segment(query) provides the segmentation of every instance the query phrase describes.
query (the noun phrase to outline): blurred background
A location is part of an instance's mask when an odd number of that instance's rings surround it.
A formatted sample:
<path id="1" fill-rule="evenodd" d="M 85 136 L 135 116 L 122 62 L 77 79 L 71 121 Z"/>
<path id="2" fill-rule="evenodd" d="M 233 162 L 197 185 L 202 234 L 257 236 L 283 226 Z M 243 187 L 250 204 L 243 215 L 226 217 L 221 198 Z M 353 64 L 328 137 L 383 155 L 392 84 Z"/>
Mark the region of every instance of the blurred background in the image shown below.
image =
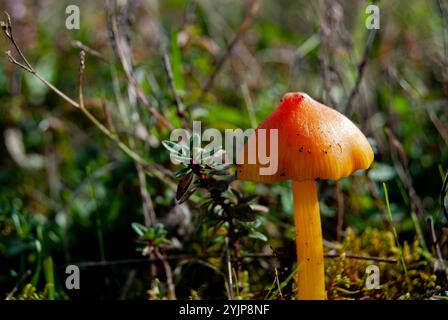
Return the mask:
<path id="1" fill-rule="evenodd" d="M 327 291 L 330 299 L 447 299 L 448 230 L 440 199 L 443 182 L 448 168 L 448 3 L 444 1 L 295 1 L 181 0 L 42 1 L 0 0 L 0 8 L 11 15 L 15 42 L 38 73 L 77 103 L 80 50 L 85 50 L 84 99 L 86 113 L 67 102 L 32 74 L 9 62 L 6 54 L 0 61 L 0 290 L 3 299 L 294 299 L 294 230 L 289 183 L 266 185 L 231 180 L 231 170 L 217 178 L 212 172 L 192 172 L 172 164 L 162 142 L 168 140 L 172 128 L 191 127 L 193 120 L 202 121 L 203 130 L 207 128 L 253 128 L 275 108 L 285 91 L 302 91 L 348 116 L 366 134 L 376 153 L 373 168 L 337 182 L 319 182 L 319 196 L 325 246 Z M 80 266 L 81 290 L 67 290 L 65 269 L 70 263 Z M 366 289 L 366 266 L 374 264 L 381 270 L 380 289 Z M 380 29 L 366 29 L 367 5 L 379 6 Z M 66 29 L 67 5 L 79 6 L 80 29 Z M 10 40 L 2 33 L 0 48 L 21 61 Z M 176 204 L 175 195 L 189 194 L 194 187 L 194 194 L 181 204 Z M 230 261 L 232 277 L 227 274 Z M 87 113 L 99 121 L 93 123 Z"/>

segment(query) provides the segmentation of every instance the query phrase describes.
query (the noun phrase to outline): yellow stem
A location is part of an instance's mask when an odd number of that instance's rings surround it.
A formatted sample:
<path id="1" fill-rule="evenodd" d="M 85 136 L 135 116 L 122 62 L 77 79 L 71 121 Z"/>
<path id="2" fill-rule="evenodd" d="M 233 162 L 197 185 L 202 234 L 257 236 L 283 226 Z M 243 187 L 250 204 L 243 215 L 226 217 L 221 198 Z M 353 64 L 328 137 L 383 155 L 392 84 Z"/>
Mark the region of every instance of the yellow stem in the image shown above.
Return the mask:
<path id="1" fill-rule="evenodd" d="M 298 300 L 322 300 L 326 299 L 323 249 L 322 232 L 320 218 L 317 188 L 317 184 L 313 179 L 307 181 L 299 182 L 293 181 L 292 184 L 294 204 L 294 215 L 296 234 L 296 240 L 297 260 L 299 268 L 297 277 L 298 295 Z"/>

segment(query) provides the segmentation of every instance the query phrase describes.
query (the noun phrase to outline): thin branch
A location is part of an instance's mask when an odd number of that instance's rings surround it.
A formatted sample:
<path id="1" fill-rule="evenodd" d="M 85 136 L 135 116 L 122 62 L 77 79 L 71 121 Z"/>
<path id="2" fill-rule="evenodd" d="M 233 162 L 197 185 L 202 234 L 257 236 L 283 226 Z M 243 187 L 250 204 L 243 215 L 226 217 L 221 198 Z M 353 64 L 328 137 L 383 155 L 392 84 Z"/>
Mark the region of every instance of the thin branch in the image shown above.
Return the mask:
<path id="1" fill-rule="evenodd" d="M 281 299 L 283 299 L 282 289 L 280 283 L 278 273 L 277 267 L 274 267 L 275 275 L 275 280 L 277 287 L 277 289 L 279 293 Z"/>
<path id="2" fill-rule="evenodd" d="M 401 143 L 395 135 L 389 128 L 385 128 L 385 131 L 389 139 L 389 142 L 392 147 L 390 152 L 394 166 L 401 180 L 405 186 L 408 192 L 409 197 L 411 204 L 411 209 L 417 214 L 419 218 L 423 219 L 426 215 L 422 202 L 415 189 L 413 185 L 412 177 L 410 173 L 408 163 L 408 159 L 405 151 Z"/>
<path id="3" fill-rule="evenodd" d="M 85 109 L 83 95 L 83 82 L 85 66 L 85 53 L 82 49 L 80 52 L 79 69 L 78 85 L 79 103 L 80 108 L 84 111 Z"/>
<path id="4" fill-rule="evenodd" d="M 364 51 L 361 62 L 358 64 L 357 71 L 357 76 L 355 84 L 352 90 L 351 91 L 345 108 L 346 112 L 350 112 L 351 110 L 353 101 L 356 95 L 358 94 L 360 85 L 361 84 L 365 69 L 368 59 L 371 48 L 373 45 L 377 31 L 377 29 L 372 29 L 369 34 L 368 40 L 364 49 Z"/>
<path id="5" fill-rule="evenodd" d="M 24 55 L 15 40 L 13 33 L 11 18 L 7 11 L 3 11 L 6 16 L 7 20 L 6 22 L 2 21 L 1 20 L 0 25 L 5 34 L 12 43 L 16 50 L 19 54 L 21 58 L 25 63 L 29 69 L 34 70 L 33 68 Z"/>
<path id="6" fill-rule="evenodd" d="M 15 59 L 12 55 L 11 51 L 9 50 L 8 50 L 4 52 L 7 55 L 9 62 L 14 64 L 18 66 L 31 73 L 34 73 L 34 70 L 31 69 L 27 66 L 21 63 Z"/>
<path id="7" fill-rule="evenodd" d="M 74 107 L 82 109 L 82 111 L 92 123 L 100 129 L 107 137 L 115 142 L 122 151 L 135 161 L 143 166 L 146 171 L 151 175 L 156 177 L 166 184 L 171 188 L 175 188 L 175 185 L 170 180 L 165 170 L 161 170 L 159 166 L 149 163 L 138 154 L 129 148 L 127 145 L 120 141 L 119 137 L 114 133 L 113 133 L 103 125 L 85 108 L 83 102 L 83 108 L 75 101 L 66 95 L 53 85 L 50 83 L 35 70 L 25 57 L 15 40 L 12 33 L 12 26 L 10 17 L 6 12 L 7 22 L 1 21 L 0 25 L 4 33 L 14 46 L 17 51 L 26 65 L 18 62 L 8 50 L 7 55 L 10 62 L 31 73 L 54 92 Z M 82 85 L 84 68 L 85 66 L 85 52 L 82 59 L 83 60 L 80 64 L 80 76 L 78 85 Z M 78 91 L 79 98 L 83 98 L 82 89 Z"/>
<path id="8" fill-rule="evenodd" d="M 255 16 L 258 11 L 260 6 L 261 0 L 253 0 L 245 17 L 237 33 L 227 49 L 225 53 L 218 61 L 215 66 L 214 71 L 204 86 L 200 97 L 198 101 L 202 101 L 213 86 L 216 78 L 225 63 L 229 58 L 232 54 L 234 48 L 242 38 L 250 26 Z"/>
<path id="9" fill-rule="evenodd" d="M 19 287 L 32 273 L 32 272 L 29 268 L 22 276 L 12 290 L 10 291 L 5 299 L 6 300 L 11 300 L 11 299 L 17 291 Z"/>
<path id="10" fill-rule="evenodd" d="M 322 1 L 318 1 L 320 26 L 319 39 L 320 37 L 320 47 L 318 57 L 318 64 L 319 64 L 322 77 L 323 86 L 322 87 L 322 98 L 324 103 L 329 105 L 333 107 L 335 105 L 333 100 L 330 94 L 332 86 L 332 82 L 330 76 L 331 61 L 327 57 L 329 50 L 330 45 L 329 42 L 329 38 L 333 37 L 332 30 L 333 25 L 330 25 L 328 17 L 331 4 L 321 0 Z"/>
<path id="11" fill-rule="evenodd" d="M 80 268 L 99 267 L 103 267 L 119 265 L 123 265 L 147 263 L 151 263 L 159 261 L 159 259 L 154 257 L 155 258 L 148 258 L 126 259 L 119 260 L 101 261 L 71 262 Z M 176 255 L 169 255 L 164 258 L 169 261 L 176 260 L 180 261 L 183 260 L 202 260 L 212 258 L 224 258 L 222 254 L 204 254 L 200 255 L 188 254 L 180 254 Z M 394 264 L 398 262 L 398 259 L 356 255 L 352 254 L 347 254 L 344 256 L 348 259 L 371 261 L 390 263 Z M 274 259 L 278 257 L 273 254 L 247 254 L 236 259 L 235 257 L 231 257 L 231 261 L 240 261 L 248 259 L 252 260 L 261 259 Z M 341 253 L 326 253 L 325 258 L 331 259 L 340 257 Z M 63 265 L 58 268 L 64 268 L 67 266 Z"/>
<path id="12" fill-rule="evenodd" d="M 105 119 L 109 129 L 112 133 L 117 134 L 117 130 L 115 127 L 110 111 L 109 105 L 106 100 L 102 100 L 101 105 Z"/>
<path id="13" fill-rule="evenodd" d="M 106 63 L 109 63 L 109 61 L 105 58 L 103 54 L 102 54 L 98 51 L 89 47 L 78 40 L 73 40 L 71 44 L 74 47 L 84 51 L 89 54 L 97 58 Z"/>
<path id="14" fill-rule="evenodd" d="M 142 157 L 132 150 L 125 144 L 119 140 L 118 136 L 110 131 L 101 123 L 96 119 L 96 117 L 85 108 L 83 96 L 83 77 L 85 65 L 85 55 L 84 51 L 80 51 L 80 66 L 78 84 L 79 102 L 79 106 L 81 110 L 93 124 L 99 128 L 102 132 L 112 140 L 116 142 L 119 147 L 134 160 L 144 165 L 149 165 Z"/>
<path id="15" fill-rule="evenodd" d="M 116 18 L 113 12 L 110 17 L 113 36 L 115 41 L 118 55 L 126 77 L 128 81 L 134 89 L 137 97 L 142 104 L 148 109 L 152 116 L 158 120 L 162 126 L 171 130 L 174 128 L 169 121 L 163 116 L 151 105 L 143 92 L 140 88 L 132 72 L 131 66 L 129 64 L 125 56 L 124 50 L 119 33 Z"/>
<path id="16" fill-rule="evenodd" d="M 440 196 L 440 200 L 444 215 L 448 222 L 448 211 L 445 202 L 445 197 L 447 193 L 448 187 L 448 171 L 445 176 L 441 191 Z"/>
<path id="17" fill-rule="evenodd" d="M 387 230 L 391 231 L 391 226 L 389 222 L 387 214 L 387 210 L 385 206 L 383 201 L 381 200 L 378 192 L 377 187 L 373 180 L 367 175 L 366 174 L 367 185 L 370 193 L 373 199 L 374 203 L 379 210 L 381 214 L 382 220 L 382 222 L 384 226 Z"/>
<path id="18" fill-rule="evenodd" d="M 166 52 L 166 48 L 163 48 L 163 62 L 165 71 L 167 75 L 168 80 L 168 84 L 170 88 L 176 104 L 178 117 L 182 120 L 185 120 L 184 117 L 185 108 L 175 86 L 174 81 L 171 62 L 168 53 Z"/>
<path id="19" fill-rule="evenodd" d="M 257 121 L 256 116 L 253 105 L 248 86 L 246 82 L 245 81 L 242 85 L 241 83 L 241 89 L 242 91 L 245 104 L 249 117 L 252 128 L 256 128 L 257 126 Z"/>
<path id="20" fill-rule="evenodd" d="M 441 0 L 437 0 L 437 2 L 439 10 L 442 20 L 444 28 L 443 29 L 443 42 L 445 57 L 448 57 L 448 11 L 444 4 Z"/>
<path id="21" fill-rule="evenodd" d="M 448 276 L 448 270 L 445 265 L 445 264 L 439 244 L 435 230 L 434 223 L 432 216 L 427 217 L 428 230 L 429 228 L 431 238 L 430 239 L 438 260 L 438 266 L 439 268 L 444 270 L 447 276 Z"/>
<path id="22" fill-rule="evenodd" d="M 152 108 L 145 96 L 138 86 L 138 84 L 134 76 L 131 49 L 129 43 L 123 39 L 127 36 L 120 36 L 118 32 L 118 28 L 114 9 L 108 5 L 108 18 L 110 22 L 111 31 L 114 37 L 119 58 L 127 79 L 128 97 L 132 112 L 137 112 L 137 101 L 141 101 L 150 109 Z M 156 223 L 157 220 L 151 196 L 147 188 L 147 182 L 144 168 L 140 163 L 136 162 L 136 169 L 138 174 L 139 188 L 142 199 L 142 205 L 145 224 L 148 227 Z M 128 139 L 128 143 L 131 148 L 136 148 L 136 143 L 134 137 L 130 136 Z M 121 112 L 126 118 L 125 123 L 129 126 L 131 123 L 127 113 L 123 108 Z M 137 114 L 137 118 L 133 120 L 133 124 L 140 124 L 143 126 L 139 119 L 138 113 Z M 158 117 L 158 112 L 152 112 L 154 117 Z M 151 268 L 152 272 L 155 268 Z"/>
<path id="23" fill-rule="evenodd" d="M 166 277 L 168 289 L 169 295 L 168 293 L 168 298 L 174 300 L 176 300 L 175 287 L 173 279 L 173 275 L 171 267 L 166 258 L 165 255 L 160 252 L 158 248 L 157 247 L 154 251 L 154 252 L 157 258 L 161 261 L 163 266 L 165 270 Z"/>
<path id="24" fill-rule="evenodd" d="M 448 129 L 442 121 L 437 117 L 435 113 L 428 108 L 426 108 L 426 111 L 431 121 L 444 141 L 447 146 L 448 144 Z"/>
<path id="25" fill-rule="evenodd" d="M 74 107 L 79 108 L 79 104 L 75 101 L 63 93 L 44 78 L 31 66 L 25 65 L 16 60 L 12 55 L 10 50 L 9 50 L 5 52 L 7 56 L 10 63 L 14 64 L 28 72 L 32 74 L 47 86 L 58 95 L 65 100 Z M 18 47 L 15 48 L 18 49 Z"/>
<path id="26" fill-rule="evenodd" d="M 9 50 L 5 52 L 10 62 L 29 72 L 38 78 L 42 82 L 70 104 L 75 107 L 80 107 L 74 100 L 70 98 L 50 83 L 37 72 L 29 62 L 23 53 L 16 41 L 14 37 L 11 19 L 9 14 L 5 10 L 4 12 L 8 21 L 1 21 L 0 25 L 6 37 L 10 40 L 21 59 L 25 64 L 20 63 L 19 61 L 14 58 L 12 54 Z"/>
<path id="27" fill-rule="evenodd" d="M 50 83 L 37 72 L 28 61 L 22 52 L 15 39 L 12 32 L 12 27 L 11 20 L 9 15 L 6 11 L 5 13 L 7 17 L 7 22 L 1 21 L 0 24 L 4 33 L 11 42 L 21 58 L 26 64 L 21 63 L 13 57 L 11 51 L 9 50 L 5 52 L 10 62 L 18 66 L 28 72 L 32 74 L 47 86 L 54 92 L 74 107 L 79 108 L 79 104 L 75 101 L 63 93 L 58 89 Z"/>
<path id="28" fill-rule="evenodd" d="M 344 219 L 344 196 L 342 190 L 341 185 L 339 181 L 337 181 L 334 189 L 335 193 L 335 196 L 337 204 L 337 224 L 336 228 L 337 240 L 341 240 L 343 235 Z"/>
<path id="29" fill-rule="evenodd" d="M 233 287 L 232 271 L 232 267 L 231 263 L 232 261 L 230 256 L 229 243 L 229 239 L 227 236 L 225 239 L 225 247 L 227 262 L 229 290 L 229 300 L 234 300 Z"/>
<path id="30" fill-rule="evenodd" d="M 140 190 L 141 196 L 143 200 L 143 210 L 145 222 L 145 225 L 148 227 L 156 223 L 157 220 L 152 201 L 151 197 L 147 189 L 147 182 L 145 173 L 142 165 L 136 162 L 136 167 L 138 175 Z"/>
<path id="31" fill-rule="evenodd" d="M 359 260 L 371 261 L 389 263 L 394 264 L 398 262 L 398 260 L 397 259 L 389 258 L 374 257 L 368 256 L 363 256 L 348 254 L 346 254 L 345 257 L 346 258 L 350 259 Z M 326 253 L 325 258 L 337 258 L 341 256 L 341 254 L 327 254 Z"/>

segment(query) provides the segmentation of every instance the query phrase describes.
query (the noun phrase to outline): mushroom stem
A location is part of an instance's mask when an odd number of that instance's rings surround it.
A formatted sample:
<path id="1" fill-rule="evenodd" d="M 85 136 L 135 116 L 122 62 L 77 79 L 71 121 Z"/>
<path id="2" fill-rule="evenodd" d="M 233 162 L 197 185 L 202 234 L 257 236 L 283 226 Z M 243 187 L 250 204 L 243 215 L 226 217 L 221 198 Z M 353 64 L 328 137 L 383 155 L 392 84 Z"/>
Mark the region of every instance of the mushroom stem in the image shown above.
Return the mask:
<path id="1" fill-rule="evenodd" d="M 294 217 L 296 233 L 296 241 L 297 261 L 299 268 L 298 275 L 296 279 L 298 288 L 298 300 L 326 300 L 323 247 L 322 232 L 320 218 L 317 188 L 317 183 L 313 180 L 301 181 L 303 182 L 292 181 L 292 185 L 294 205 Z"/>

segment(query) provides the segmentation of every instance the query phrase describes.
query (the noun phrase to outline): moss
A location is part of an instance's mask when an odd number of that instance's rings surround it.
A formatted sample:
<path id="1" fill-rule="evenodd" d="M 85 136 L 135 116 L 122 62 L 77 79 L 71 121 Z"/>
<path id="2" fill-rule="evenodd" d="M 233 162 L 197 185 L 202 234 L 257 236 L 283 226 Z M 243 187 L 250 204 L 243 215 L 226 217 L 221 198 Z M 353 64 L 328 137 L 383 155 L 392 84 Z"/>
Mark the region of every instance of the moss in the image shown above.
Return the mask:
<path id="1" fill-rule="evenodd" d="M 358 233 L 351 229 L 347 229 L 345 238 L 339 250 L 340 258 L 326 260 L 326 284 L 329 299 L 414 299 L 435 298 L 446 295 L 441 289 L 447 286 L 446 273 L 441 273 L 440 275 L 434 274 L 434 261 L 430 258 L 425 257 L 423 250 L 416 239 L 410 243 L 405 241 L 402 247 L 404 259 L 408 272 L 404 272 L 399 260 L 399 249 L 395 243 L 392 232 L 368 228 L 364 232 Z M 368 289 L 365 284 L 368 275 L 365 270 L 371 265 L 376 265 L 379 269 L 379 289 Z M 348 258 L 348 253 L 352 256 L 382 257 L 396 260 L 396 263 L 363 260 L 359 259 Z"/>

